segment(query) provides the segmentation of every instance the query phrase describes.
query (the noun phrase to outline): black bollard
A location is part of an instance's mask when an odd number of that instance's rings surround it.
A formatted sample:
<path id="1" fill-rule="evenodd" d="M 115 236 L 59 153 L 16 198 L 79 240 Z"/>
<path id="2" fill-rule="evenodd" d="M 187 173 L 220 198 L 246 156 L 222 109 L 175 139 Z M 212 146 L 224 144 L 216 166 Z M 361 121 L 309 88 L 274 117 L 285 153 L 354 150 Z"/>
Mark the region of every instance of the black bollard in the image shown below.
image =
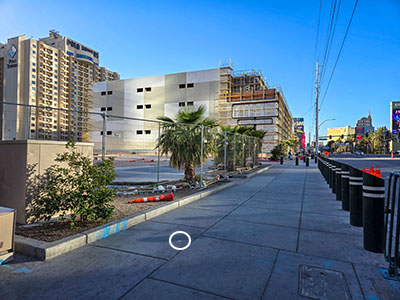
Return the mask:
<path id="1" fill-rule="evenodd" d="M 299 159 L 297 155 L 296 154 L 295 163 L 297 166 L 298 164 Z"/>
<path id="2" fill-rule="evenodd" d="M 363 213 L 362 188 L 363 182 L 362 171 L 359 170 L 350 166 L 349 167 L 350 174 L 349 177 L 349 200 L 350 220 L 350 224 L 354 226 L 363 227 Z"/>
<path id="3" fill-rule="evenodd" d="M 336 167 L 337 163 L 334 161 L 332 161 L 333 166 L 332 169 L 332 191 L 335 195 L 336 193 Z"/>
<path id="4" fill-rule="evenodd" d="M 341 195 L 342 205 L 342 209 L 346 211 L 349 211 L 349 177 L 350 171 L 349 173 L 349 168 L 346 164 L 342 164 L 341 184 Z"/>
<path id="5" fill-rule="evenodd" d="M 316 155 L 314 156 L 315 162 L 316 164 L 318 161 L 318 156 Z"/>
<path id="6" fill-rule="evenodd" d="M 281 153 L 280 158 L 280 163 L 282 166 L 283 162 L 283 156 Z"/>
<path id="7" fill-rule="evenodd" d="M 343 165 L 339 162 L 337 162 L 336 165 L 336 171 L 335 184 L 335 188 L 336 200 L 341 201 L 341 176 L 342 172 L 341 165 Z"/>
<path id="8" fill-rule="evenodd" d="M 306 156 L 306 167 L 310 166 L 309 165 L 309 156 Z"/>
<path id="9" fill-rule="evenodd" d="M 384 211 L 385 191 L 384 180 L 378 177 L 365 172 L 363 172 L 363 233 L 364 249 L 370 251 L 377 253 L 383 253 L 384 223 Z"/>
<path id="10" fill-rule="evenodd" d="M 332 188 L 332 180 L 333 176 L 332 175 L 332 170 L 333 166 L 330 160 L 328 160 L 328 180 L 329 188 Z"/>

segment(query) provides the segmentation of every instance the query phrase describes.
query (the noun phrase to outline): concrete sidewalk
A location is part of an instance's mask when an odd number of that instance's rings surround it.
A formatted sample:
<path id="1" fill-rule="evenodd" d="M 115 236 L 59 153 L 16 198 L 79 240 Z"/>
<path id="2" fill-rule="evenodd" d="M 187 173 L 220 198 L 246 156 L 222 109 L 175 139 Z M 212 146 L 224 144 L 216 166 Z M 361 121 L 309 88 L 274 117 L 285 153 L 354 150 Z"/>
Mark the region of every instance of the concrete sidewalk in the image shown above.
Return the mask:
<path id="1" fill-rule="evenodd" d="M 397 283 L 384 280 L 381 273 L 387 265 L 381 255 L 362 250 L 362 228 L 349 226 L 349 213 L 341 210 L 341 202 L 336 200 L 313 162 L 308 169 L 302 164 L 295 166 L 292 160 L 282 166 L 276 165 L 269 170 L 249 180 L 244 180 L 238 185 L 138 225 L 130 229 L 48 261 L 32 261 L 25 257 L 18 256 L 16 262 L 0 267 L 0 299 L 309 299 L 303 296 L 319 299 L 400 299 L 400 287 Z M 168 242 L 169 236 L 177 230 L 189 233 L 192 239 L 190 247 L 183 251 L 172 250 Z M 176 246 L 181 247 L 187 244 L 187 239 L 180 234 L 173 241 Z"/>

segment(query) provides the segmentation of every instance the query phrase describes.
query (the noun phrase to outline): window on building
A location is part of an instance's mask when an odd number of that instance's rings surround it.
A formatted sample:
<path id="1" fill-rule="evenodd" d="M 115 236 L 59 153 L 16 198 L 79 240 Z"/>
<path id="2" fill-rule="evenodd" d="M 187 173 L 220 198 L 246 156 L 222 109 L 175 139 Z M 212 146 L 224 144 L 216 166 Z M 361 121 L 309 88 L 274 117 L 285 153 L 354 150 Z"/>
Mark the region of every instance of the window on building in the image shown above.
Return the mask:
<path id="1" fill-rule="evenodd" d="M 112 135 L 112 131 L 107 131 L 107 135 Z"/>
<path id="2" fill-rule="evenodd" d="M 143 92 L 143 88 L 137 88 L 137 93 L 139 93 Z"/>
<path id="3" fill-rule="evenodd" d="M 108 91 L 107 93 L 108 95 L 112 95 L 113 92 L 112 91 Z"/>
<path id="4" fill-rule="evenodd" d="M 184 107 L 185 106 L 185 102 L 179 102 L 179 107 Z"/>
<path id="5" fill-rule="evenodd" d="M 36 63 L 34 62 L 31 64 L 34 66 L 36 66 Z"/>
<path id="6" fill-rule="evenodd" d="M 107 111 L 112 111 L 112 107 L 107 107 Z"/>
<path id="7" fill-rule="evenodd" d="M 145 130 L 145 134 L 151 134 L 151 130 Z"/>
<path id="8" fill-rule="evenodd" d="M 31 52 L 34 54 L 36 54 L 36 51 L 34 50 Z"/>
<path id="9" fill-rule="evenodd" d="M 102 97 L 104 95 L 106 95 L 106 93 L 107 92 L 103 91 L 101 93 Z"/>
<path id="10" fill-rule="evenodd" d="M 137 129 L 136 134 L 143 134 L 143 130 L 138 130 Z"/>
<path id="11" fill-rule="evenodd" d="M 55 75 L 53 76 L 57 79 L 58 78 L 57 75 Z"/>
<path id="12" fill-rule="evenodd" d="M 151 104 L 146 104 L 145 107 L 147 109 L 151 109 Z"/>
<path id="13" fill-rule="evenodd" d="M 137 109 L 143 109 L 143 105 L 137 105 Z"/>
<path id="14" fill-rule="evenodd" d="M 187 86 L 187 88 L 193 88 L 194 87 L 194 83 L 188 83 Z"/>
<path id="15" fill-rule="evenodd" d="M 184 89 L 186 85 L 184 84 L 179 84 L 179 89 Z"/>
<path id="16" fill-rule="evenodd" d="M 32 44 L 32 47 L 35 48 L 36 48 L 36 44 Z"/>
<path id="17" fill-rule="evenodd" d="M 32 84 L 36 84 L 35 81 L 32 81 Z"/>
<path id="18" fill-rule="evenodd" d="M 194 102 L 192 101 L 188 101 L 187 104 L 187 106 L 193 106 L 194 104 Z"/>
<path id="19" fill-rule="evenodd" d="M 36 72 L 36 69 L 34 68 L 32 68 L 32 72 Z"/>
<path id="20" fill-rule="evenodd" d="M 100 135 L 103 135 L 103 131 L 102 132 L 101 130 Z"/>
<path id="21" fill-rule="evenodd" d="M 105 107 L 101 107 L 101 111 L 106 111 L 106 108 Z"/>
<path id="22" fill-rule="evenodd" d="M 151 92 L 151 87 L 146 87 L 145 90 L 147 92 Z"/>

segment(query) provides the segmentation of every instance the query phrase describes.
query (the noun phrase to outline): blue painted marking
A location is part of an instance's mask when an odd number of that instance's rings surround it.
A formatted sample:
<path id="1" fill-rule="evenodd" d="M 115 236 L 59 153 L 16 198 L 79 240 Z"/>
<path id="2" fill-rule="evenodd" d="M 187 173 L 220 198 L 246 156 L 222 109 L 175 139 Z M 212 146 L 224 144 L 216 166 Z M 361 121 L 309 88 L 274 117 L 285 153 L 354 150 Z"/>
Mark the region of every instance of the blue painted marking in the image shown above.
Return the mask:
<path id="1" fill-rule="evenodd" d="M 124 230 L 128 228 L 128 220 L 126 220 L 122 221 L 121 225 L 122 223 L 121 230 Z"/>
<path id="2" fill-rule="evenodd" d="M 372 296 L 365 296 L 366 299 L 371 300 L 379 300 L 379 298 Z"/>
<path id="3" fill-rule="evenodd" d="M 363 298 L 363 295 L 361 294 L 355 293 L 357 294 L 354 294 L 356 297 Z"/>
<path id="4" fill-rule="evenodd" d="M 117 223 L 116 226 L 115 233 L 118 233 L 119 231 L 119 224 L 121 223 Z"/>
<path id="5" fill-rule="evenodd" d="M 331 265 L 333 265 L 335 261 L 329 260 L 327 261 L 323 261 L 322 263 L 324 264 L 326 269 L 329 269 Z"/>
<path id="6" fill-rule="evenodd" d="M 6 264 L 1 264 L 2 267 L 12 270 L 15 268 Z"/>
<path id="7" fill-rule="evenodd" d="M 388 274 L 387 270 L 385 269 L 378 269 L 377 272 L 382 274 L 383 276 L 387 276 Z"/>
<path id="8" fill-rule="evenodd" d="M 270 261 L 258 259 L 258 260 L 255 261 L 262 263 L 267 264 L 267 265 L 272 264 Z"/>
<path id="9" fill-rule="evenodd" d="M 109 236 L 110 228 L 111 227 L 106 227 L 105 229 L 104 227 L 103 233 L 101 238 L 105 238 Z"/>
<path id="10" fill-rule="evenodd" d="M 32 273 L 32 270 L 28 269 L 24 267 L 22 267 L 14 271 L 12 272 L 14 273 Z"/>

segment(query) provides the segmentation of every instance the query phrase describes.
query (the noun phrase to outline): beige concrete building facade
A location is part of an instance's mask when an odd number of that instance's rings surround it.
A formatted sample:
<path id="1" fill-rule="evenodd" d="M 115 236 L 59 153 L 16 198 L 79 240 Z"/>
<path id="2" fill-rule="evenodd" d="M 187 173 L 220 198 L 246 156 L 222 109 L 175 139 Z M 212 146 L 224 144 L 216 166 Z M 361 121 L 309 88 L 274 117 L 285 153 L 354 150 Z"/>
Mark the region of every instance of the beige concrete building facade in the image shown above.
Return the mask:
<path id="1" fill-rule="evenodd" d="M 347 138 L 351 136 L 354 137 L 355 132 L 355 128 L 348 125 L 349 126 L 334 128 L 328 128 L 327 131 L 327 142 L 331 141 L 331 140 L 335 141 L 339 139 L 343 134 L 343 139 L 346 140 L 347 140 Z"/>
<path id="2" fill-rule="evenodd" d="M 8 39 L 7 44 L 0 44 L 0 101 L 24 105 L 45 106 L 53 109 L 45 109 L 23 106 L 0 104 L 0 140 L 21 140 L 30 139 L 57 140 L 68 140 L 73 137 L 78 141 L 87 141 L 89 126 L 87 114 L 73 111 L 89 111 L 92 100 L 91 82 L 120 79 L 118 74 L 99 66 L 99 52 L 67 37 L 63 37 L 55 31 L 50 31 L 49 36 L 38 40 L 26 39 L 24 35 Z M 70 112 L 55 109 L 65 109 L 73 110 Z"/>

